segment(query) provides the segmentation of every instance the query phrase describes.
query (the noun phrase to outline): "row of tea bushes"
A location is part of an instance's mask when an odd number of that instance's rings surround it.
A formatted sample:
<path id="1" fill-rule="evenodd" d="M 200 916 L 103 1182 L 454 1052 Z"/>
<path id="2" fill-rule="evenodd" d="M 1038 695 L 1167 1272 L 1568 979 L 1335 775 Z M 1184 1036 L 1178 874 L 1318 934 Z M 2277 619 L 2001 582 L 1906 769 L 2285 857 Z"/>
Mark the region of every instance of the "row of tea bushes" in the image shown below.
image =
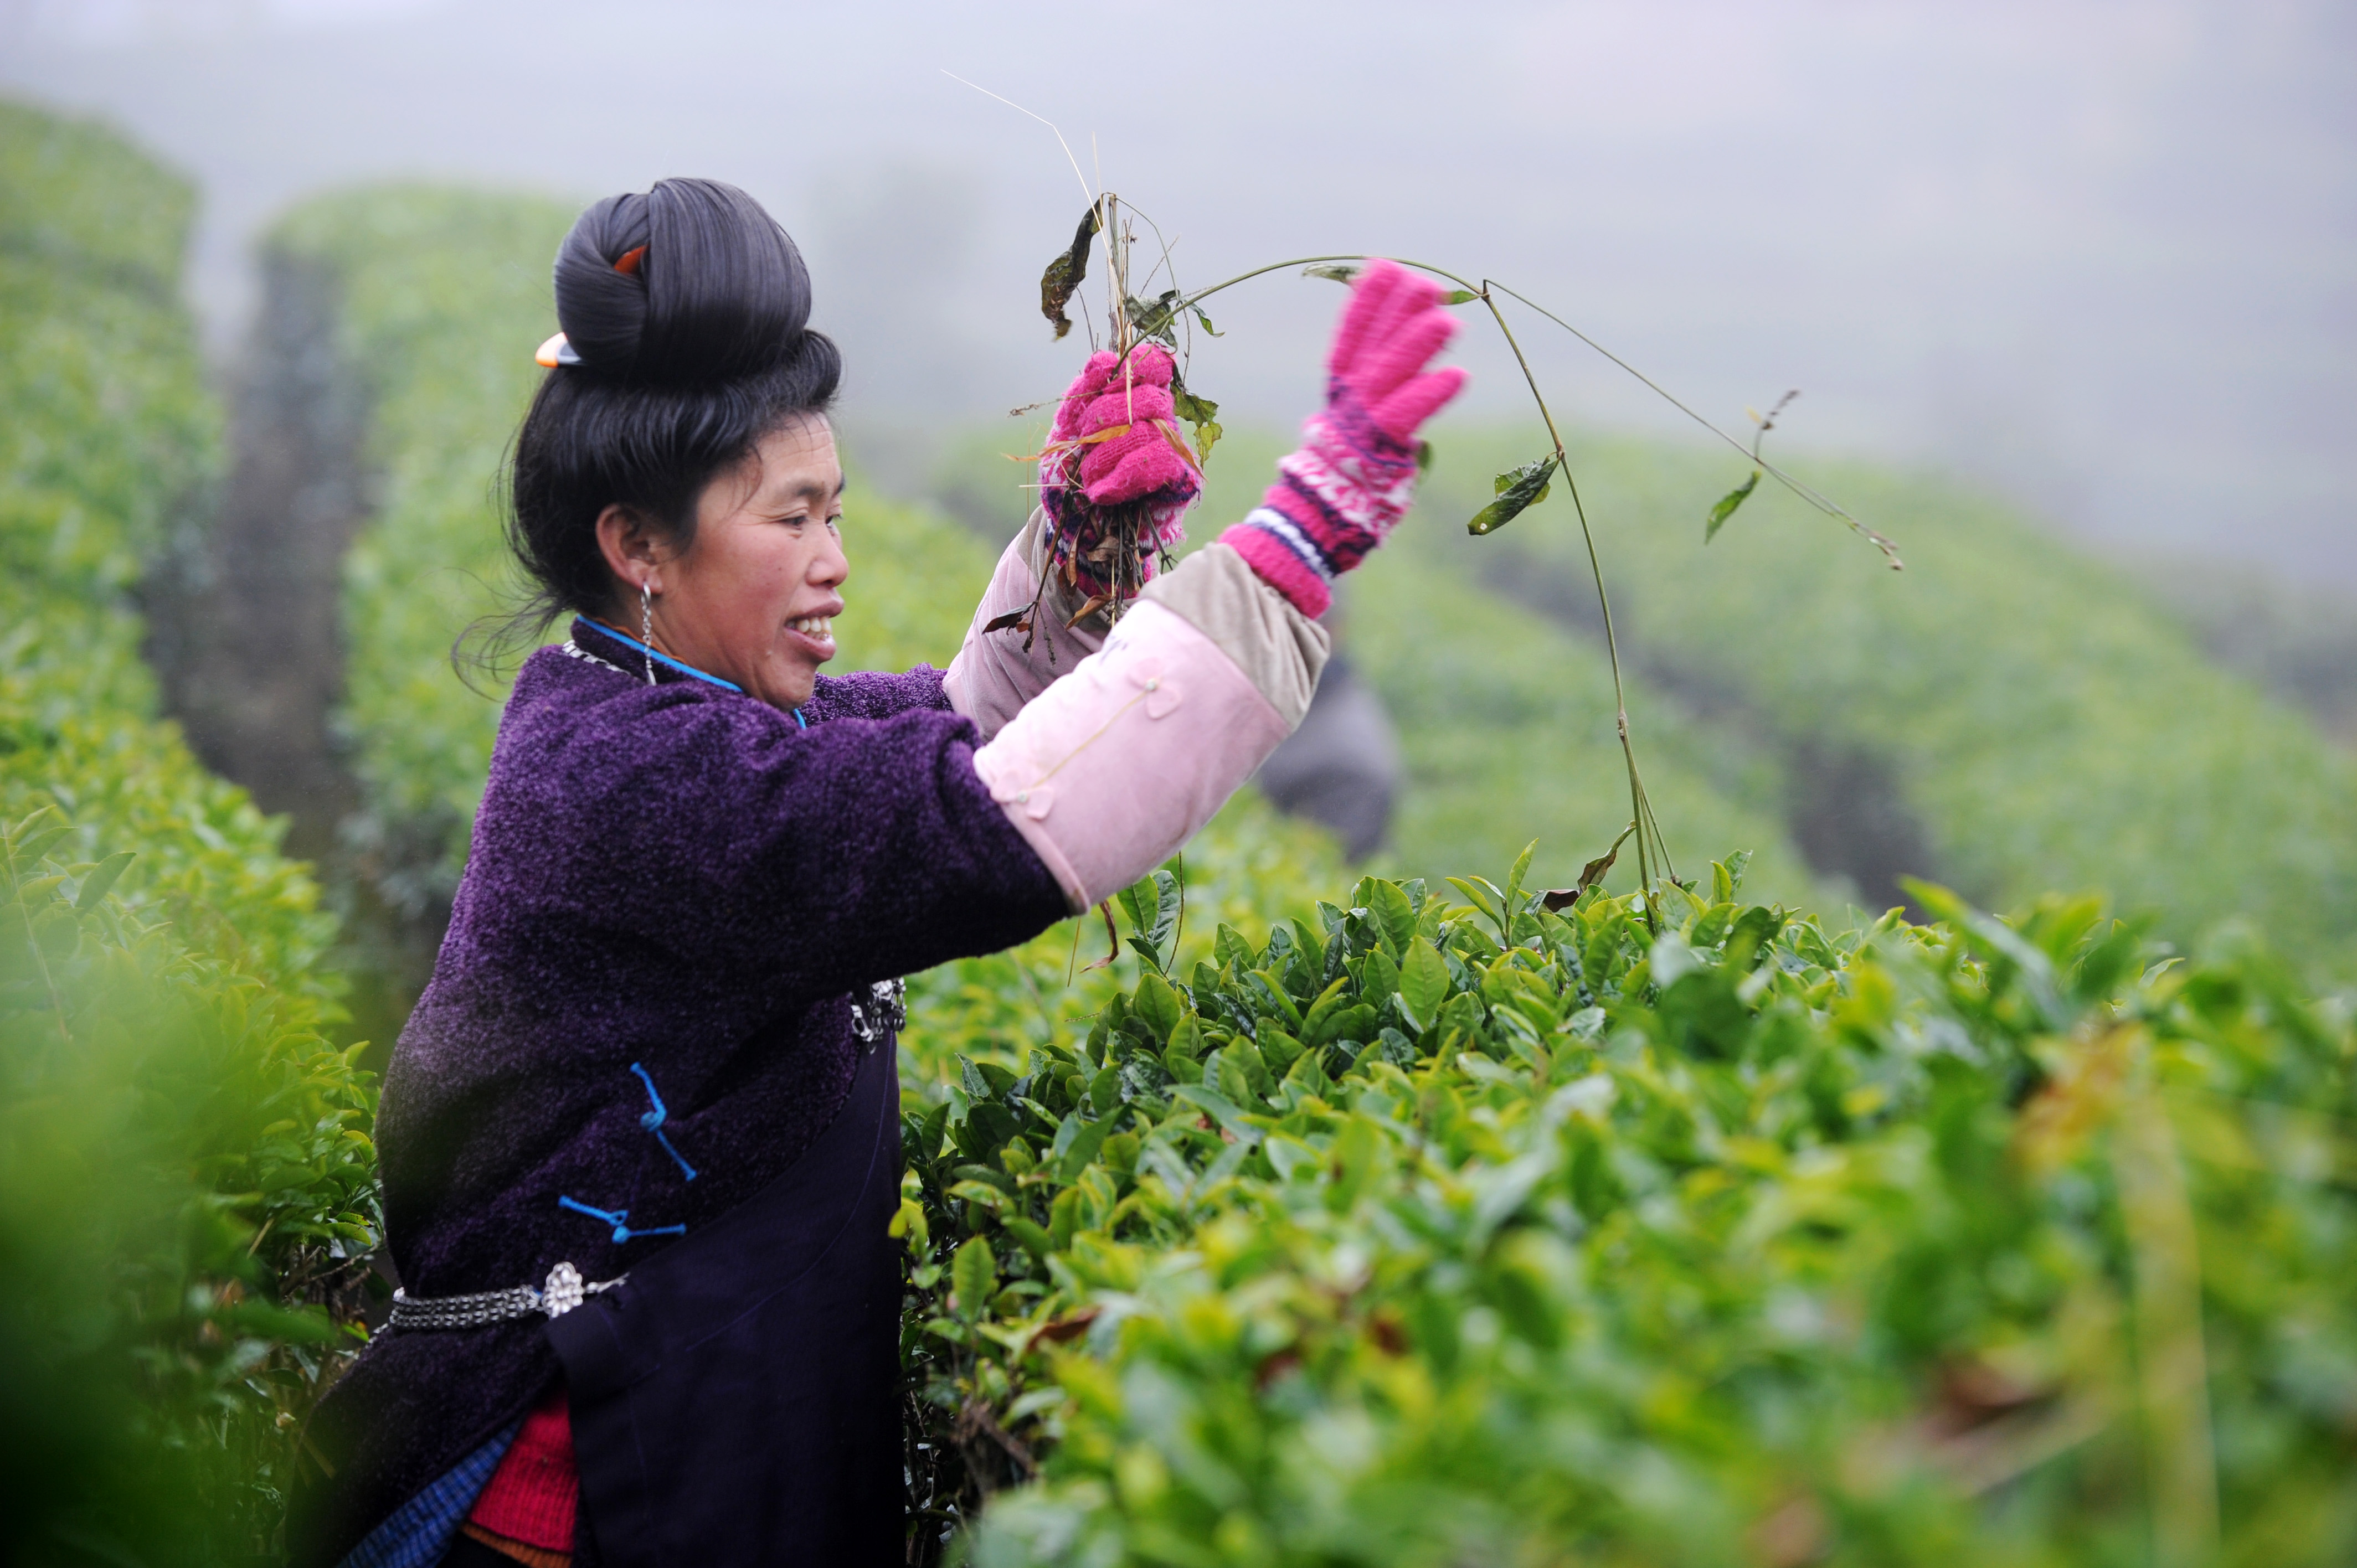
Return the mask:
<path id="1" fill-rule="evenodd" d="M 465 684 L 452 670 L 452 646 L 469 625 L 503 608 L 516 589 L 501 532 L 498 490 L 502 456 L 541 374 L 533 352 L 554 328 L 548 265 L 574 212 L 548 200 L 399 186 L 342 193 L 307 202 L 282 220 L 264 242 L 280 268 L 325 278 L 336 305 L 328 353 L 363 388 L 370 412 L 362 456 L 372 512 L 344 562 L 340 615 L 345 653 L 345 702 L 338 720 L 362 796 L 359 821 L 346 825 L 378 896 L 412 918 L 446 909 L 460 872 L 500 713 L 497 698 Z"/>
<path id="2" fill-rule="evenodd" d="M 1948 480 L 1848 465 L 1800 464 L 1810 478 L 1900 543 L 1908 569 L 1893 575 L 1874 549 L 1767 481 L 1706 547 L 1703 522 L 1716 499 L 1750 471 L 1735 454 L 1632 441 L 1581 441 L 1574 457 L 1628 644 L 1647 667 L 1745 713 L 1772 735 L 1879 758 L 1927 837 L 1931 870 L 1986 902 L 2005 907 L 2053 886 L 2105 889 L 2125 908 L 2158 911 L 2165 936 L 2186 942 L 2231 916 L 2259 920 L 2285 954 L 2330 975 L 2357 975 L 2357 761 L 2300 716 L 2219 669 L 2125 576 L 2039 532 L 2017 514 Z M 1462 521 L 1489 499 L 1486 475 L 1537 453 L 1541 437 L 1467 435 L 1426 489 L 1426 520 L 1473 571 L 1554 603 L 1588 604 L 1587 558 L 1564 491 L 1494 536 L 1464 540 Z"/>
<path id="3" fill-rule="evenodd" d="M 1428 520 L 1415 520 L 1350 583 L 1343 631 L 1353 657 L 1382 697 L 1399 731 L 1410 779 L 1395 818 L 1396 861 L 1407 871 L 1437 879 L 1454 866 L 1496 863 L 1536 834 L 1534 877 L 1548 887 L 1574 885 L 1584 863 L 1610 846 L 1631 817 L 1609 661 L 1600 648 L 1470 580 L 1434 547 Z M 1741 738 L 1696 721 L 1632 674 L 1625 676 L 1636 755 L 1653 811 L 1666 832 L 1677 877 L 1692 877 L 1698 845 L 1739 843 L 1752 850 L 1751 882 L 1763 894 L 1811 908 L 1820 905 L 1818 884 L 1776 814 L 1773 773 Z M 1634 848 L 1625 845 L 1605 886 L 1625 891 L 1636 886 Z"/>
<path id="4" fill-rule="evenodd" d="M 1306 920 L 1217 932 L 1208 959 L 1172 960 L 1166 876 L 1127 896 L 1141 977 L 1092 1018 L 1009 1055 L 969 1057 L 952 1084 L 907 1112 L 901 1233 L 914 1264 L 904 1319 L 920 1561 L 981 1511 L 968 1559 L 981 1564 L 1417 1564 L 1579 1561 L 1674 1564 L 2344 1562 L 2357 1546 L 2357 1042 L 2347 1009 L 2310 1005 L 2289 972 L 2248 940 L 2169 961 L 2093 900 L 2048 899 L 2010 925 L 1919 885 L 1937 926 L 1885 920 L 1845 934 L 1741 896 L 1736 866 L 1643 905 L 1598 892 L 1555 912 L 1523 889 L 1521 865 L 1503 888 L 1466 878 L 1461 894 L 1368 878 Z"/>
<path id="5" fill-rule="evenodd" d="M 267 1551 L 294 1461 L 299 1421 L 345 1340 L 335 1325 L 377 1240 L 367 1079 L 328 1040 L 339 988 L 319 967 L 335 934 L 307 873 L 277 854 L 280 826 L 202 768 L 157 710 L 132 596 L 144 567 L 204 510 L 220 460 L 218 414 L 205 393 L 176 279 L 192 203 L 186 187 L 105 131 L 0 103 L 0 1451 L 10 1477 L 7 1537 L 19 1562 L 201 1560 Z"/>

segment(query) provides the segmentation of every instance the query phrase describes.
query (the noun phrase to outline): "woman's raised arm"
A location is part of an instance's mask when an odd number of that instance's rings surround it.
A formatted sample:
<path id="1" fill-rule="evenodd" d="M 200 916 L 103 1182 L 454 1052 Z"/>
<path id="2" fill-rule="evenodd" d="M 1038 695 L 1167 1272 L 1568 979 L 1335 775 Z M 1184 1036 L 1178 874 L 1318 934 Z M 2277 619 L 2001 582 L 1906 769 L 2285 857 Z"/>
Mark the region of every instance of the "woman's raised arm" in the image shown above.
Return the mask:
<path id="1" fill-rule="evenodd" d="M 1307 423 L 1304 446 L 1279 462 L 1279 480 L 1247 518 L 1166 577 L 1151 582 L 1097 651 L 1017 711 L 976 755 L 975 766 L 995 799 L 1056 876 L 1075 911 L 1124 886 L 1182 845 L 1301 721 L 1329 651 L 1316 618 L 1328 607 L 1334 576 L 1355 567 L 1403 518 L 1414 496 L 1418 427 L 1462 387 L 1463 371 L 1425 368 L 1457 329 L 1437 285 L 1380 260 L 1358 279 L 1329 353 L 1328 405 Z M 1148 446 L 1109 455 L 1106 500 L 1125 483 L 1169 483 Z M 1084 429 L 1137 411 L 1142 389 L 1103 379 Z M 1134 419 L 1124 441 L 1149 441 Z"/>

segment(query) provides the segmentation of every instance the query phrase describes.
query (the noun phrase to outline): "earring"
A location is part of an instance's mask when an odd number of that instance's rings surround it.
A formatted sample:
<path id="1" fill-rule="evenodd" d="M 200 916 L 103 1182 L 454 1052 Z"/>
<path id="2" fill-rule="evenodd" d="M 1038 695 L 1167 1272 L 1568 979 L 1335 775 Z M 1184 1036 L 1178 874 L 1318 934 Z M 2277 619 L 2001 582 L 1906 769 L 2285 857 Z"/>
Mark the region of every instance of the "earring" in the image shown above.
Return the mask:
<path id="1" fill-rule="evenodd" d="M 642 580 L 640 586 L 642 606 L 641 630 L 641 641 L 644 657 L 647 683 L 651 686 L 657 684 L 651 660 L 651 590 L 647 580 Z"/>

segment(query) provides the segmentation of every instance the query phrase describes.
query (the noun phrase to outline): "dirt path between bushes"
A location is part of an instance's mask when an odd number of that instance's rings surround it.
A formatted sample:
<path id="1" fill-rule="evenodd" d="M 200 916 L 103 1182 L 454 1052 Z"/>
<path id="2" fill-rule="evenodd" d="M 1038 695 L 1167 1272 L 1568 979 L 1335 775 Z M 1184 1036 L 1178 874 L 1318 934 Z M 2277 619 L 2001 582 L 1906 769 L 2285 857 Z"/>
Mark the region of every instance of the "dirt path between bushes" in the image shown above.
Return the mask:
<path id="1" fill-rule="evenodd" d="M 342 695 L 344 656 L 339 611 L 342 561 L 373 510 L 363 452 L 371 405 L 367 387 L 337 350 L 337 285 L 324 270 L 265 250 L 262 260 L 263 304 L 231 393 L 231 469 L 209 525 L 187 531 L 173 554 L 147 581 L 150 655 L 167 705 L 208 768 L 248 789 L 263 810 L 290 818 L 285 850 L 313 864 L 344 924 L 341 965 L 352 983 L 350 1039 L 372 1042 L 368 1065 L 379 1067 L 425 979 L 440 938 L 440 919 L 406 920 L 383 906 L 354 863 L 342 830 L 362 803 L 332 720 Z"/>

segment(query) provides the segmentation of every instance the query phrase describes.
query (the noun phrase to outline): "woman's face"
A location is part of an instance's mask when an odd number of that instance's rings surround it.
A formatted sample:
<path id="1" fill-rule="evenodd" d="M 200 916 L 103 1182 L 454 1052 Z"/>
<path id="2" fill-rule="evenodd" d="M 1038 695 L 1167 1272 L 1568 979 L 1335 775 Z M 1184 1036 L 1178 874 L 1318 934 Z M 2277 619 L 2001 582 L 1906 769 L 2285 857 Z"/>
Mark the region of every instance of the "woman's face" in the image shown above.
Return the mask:
<path id="1" fill-rule="evenodd" d="M 673 553 L 663 538 L 638 528 L 616 508 L 599 518 L 600 543 L 625 592 L 613 623 L 636 636 L 640 628 L 639 582 L 653 588 L 652 639 L 661 652 L 730 682 L 771 706 L 791 710 L 811 698 L 818 668 L 835 654 L 831 620 L 845 607 L 838 590 L 848 574 L 838 529 L 844 478 L 830 427 L 822 417 L 797 420 L 762 441 L 744 466 L 716 478 L 699 497 L 694 541 L 684 553 Z"/>

